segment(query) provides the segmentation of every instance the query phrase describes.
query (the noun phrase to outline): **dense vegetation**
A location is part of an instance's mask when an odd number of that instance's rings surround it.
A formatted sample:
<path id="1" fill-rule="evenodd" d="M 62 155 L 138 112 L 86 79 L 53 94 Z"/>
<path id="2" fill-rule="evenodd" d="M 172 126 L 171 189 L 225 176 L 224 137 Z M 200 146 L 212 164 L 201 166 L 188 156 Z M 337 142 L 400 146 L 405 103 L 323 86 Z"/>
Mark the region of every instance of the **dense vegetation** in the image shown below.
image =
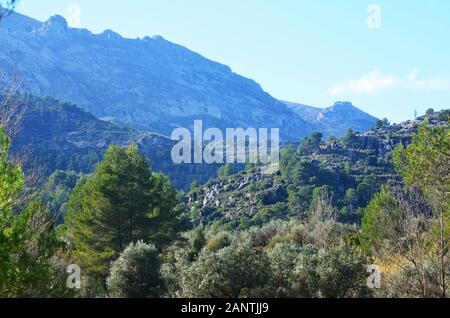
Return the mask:
<path id="1" fill-rule="evenodd" d="M 1 116 L 11 113 L 16 117 L 20 117 L 16 124 L 17 127 L 11 150 L 14 155 L 25 155 L 30 158 L 24 161 L 23 170 L 29 173 L 39 170 L 43 175 L 48 176 L 58 171 L 65 171 L 88 174 L 94 171 L 96 166 L 102 159 L 109 145 L 114 144 L 123 146 L 137 144 L 140 151 L 150 159 L 154 170 L 166 174 L 177 188 L 187 190 L 191 182 L 195 180 L 201 183 L 207 182 L 211 177 L 216 175 L 219 165 L 194 164 L 180 165 L 174 164 L 171 159 L 171 149 L 174 142 L 167 138 L 159 135 L 139 132 L 123 124 L 101 120 L 72 104 L 56 100 L 50 97 L 40 98 L 17 92 L 13 97 L 7 96 L 12 100 L 5 104 L 1 103 L 7 98 L 0 94 Z M 61 180 L 60 175 L 57 179 Z"/>
<path id="2" fill-rule="evenodd" d="M 450 131 L 448 122 L 437 126 L 425 122 L 407 144 L 399 143 L 394 151 L 374 153 L 364 148 L 364 141 L 351 131 L 342 140 L 334 139 L 323 142 L 320 134 L 314 134 L 300 143 L 300 148 L 286 147 L 281 158 L 280 173 L 268 176 L 257 173 L 261 167 L 246 164 L 246 170 L 235 174 L 231 167 L 222 168 L 219 179 L 203 186 L 195 182 L 187 196 L 177 191 L 168 177 L 153 171 L 148 160 L 136 145 L 126 147 L 110 146 L 92 174 L 86 175 L 61 170 L 52 175 L 44 186 L 34 189 L 37 195 L 28 195 L 22 170 L 8 155 L 10 140 L 2 130 L 0 134 L 0 296 L 13 297 L 448 297 L 450 218 Z M 81 267 L 81 289 L 66 289 L 67 267 L 71 263 Z M 367 287 L 368 267 L 377 264 L 382 272 L 381 289 Z M 357 160 L 342 160 L 348 153 Z M 385 130 L 387 124 L 376 128 Z"/>

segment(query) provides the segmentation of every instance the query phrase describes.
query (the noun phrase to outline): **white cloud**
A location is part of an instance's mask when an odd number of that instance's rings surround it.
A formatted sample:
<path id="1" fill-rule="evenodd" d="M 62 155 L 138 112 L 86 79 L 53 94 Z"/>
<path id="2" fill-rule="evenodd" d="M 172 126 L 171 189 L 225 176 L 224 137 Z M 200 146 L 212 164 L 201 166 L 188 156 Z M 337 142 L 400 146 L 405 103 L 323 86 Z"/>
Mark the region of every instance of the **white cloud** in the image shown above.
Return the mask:
<path id="1" fill-rule="evenodd" d="M 415 68 L 407 76 L 399 77 L 387 73 L 383 73 L 378 70 L 375 70 L 368 73 L 355 80 L 351 80 L 339 85 L 334 85 L 329 88 L 328 94 L 332 96 L 337 96 L 346 93 L 361 93 L 372 94 L 388 88 L 399 88 L 419 90 L 428 92 L 433 91 L 450 91 L 450 76 L 435 76 L 423 79 L 418 79 L 419 70 Z"/>

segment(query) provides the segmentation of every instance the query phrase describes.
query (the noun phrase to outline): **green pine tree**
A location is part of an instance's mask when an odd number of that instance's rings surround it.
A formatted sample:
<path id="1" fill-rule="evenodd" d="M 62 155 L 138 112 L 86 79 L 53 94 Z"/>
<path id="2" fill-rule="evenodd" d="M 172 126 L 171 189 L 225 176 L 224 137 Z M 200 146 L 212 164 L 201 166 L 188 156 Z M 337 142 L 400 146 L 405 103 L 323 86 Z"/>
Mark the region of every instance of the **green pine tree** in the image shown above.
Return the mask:
<path id="1" fill-rule="evenodd" d="M 74 245 L 74 256 L 82 267 L 93 277 L 100 278 L 103 284 L 111 263 L 129 244 L 140 240 L 160 246 L 166 244 L 176 236 L 180 222 L 180 212 L 177 206 L 177 193 L 167 177 L 151 172 L 149 163 L 145 156 L 139 153 L 137 146 L 122 148 L 118 146 L 110 146 L 106 153 L 103 161 L 97 165 L 95 173 L 83 184 L 78 186 L 70 198 L 64 231 L 67 237 Z"/>

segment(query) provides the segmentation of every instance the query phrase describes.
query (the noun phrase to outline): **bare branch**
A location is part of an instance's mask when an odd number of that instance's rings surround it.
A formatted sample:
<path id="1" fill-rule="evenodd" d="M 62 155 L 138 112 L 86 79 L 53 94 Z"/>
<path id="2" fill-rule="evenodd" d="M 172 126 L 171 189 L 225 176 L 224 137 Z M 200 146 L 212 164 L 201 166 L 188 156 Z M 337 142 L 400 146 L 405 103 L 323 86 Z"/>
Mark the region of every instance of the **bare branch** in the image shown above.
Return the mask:
<path id="1" fill-rule="evenodd" d="M 11 78 L 7 80 L 1 81 L 5 78 L 0 72 L 0 83 L 5 82 L 8 84 L 0 86 L 0 125 L 4 128 L 6 133 L 9 137 L 14 139 L 19 133 L 25 110 L 21 102 L 22 95 L 20 90 L 21 84 L 19 80 L 19 76 L 15 74 L 11 76 Z"/>
<path id="2" fill-rule="evenodd" d="M 14 9 L 19 1 L 20 0 L 0 0 L 0 21 L 5 17 L 11 13 Z"/>
<path id="3" fill-rule="evenodd" d="M 22 132 L 23 122 L 27 111 L 26 107 L 25 96 L 21 89 L 21 83 L 17 74 L 8 77 L 0 75 L 0 83 L 7 83 L 0 86 L 0 127 L 3 127 L 6 133 L 11 139 L 13 145 L 18 141 Z M 22 195 L 22 199 L 23 205 L 31 201 L 33 193 L 33 188 L 37 186 L 42 180 L 45 174 L 45 170 L 43 166 L 39 164 L 34 152 L 33 145 L 29 144 L 18 147 L 13 147 L 14 151 L 9 156 L 11 161 L 16 165 L 26 169 L 26 186 Z"/>

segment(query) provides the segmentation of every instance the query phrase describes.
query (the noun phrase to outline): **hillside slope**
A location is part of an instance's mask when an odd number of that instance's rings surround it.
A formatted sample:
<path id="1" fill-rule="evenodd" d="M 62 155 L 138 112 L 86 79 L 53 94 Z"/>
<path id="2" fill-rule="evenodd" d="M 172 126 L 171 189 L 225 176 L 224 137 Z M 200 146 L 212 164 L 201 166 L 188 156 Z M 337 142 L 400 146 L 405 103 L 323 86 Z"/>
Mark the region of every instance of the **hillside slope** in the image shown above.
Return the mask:
<path id="1" fill-rule="evenodd" d="M 33 160 L 28 161 L 27 169 L 39 167 L 47 176 L 57 170 L 67 170 L 87 173 L 91 172 L 102 158 L 109 145 L 113 144 L 123 146 L 137 144 L 139 148 L 149 159 L 154 170 L 167 174 L 178 188 L 186 189 L 192 181 L 205 182 L 216 175 L 218 165 L 191 165 L 187 164 L 179 165 L 173 164 L 171 157 L 171 150 L 174 142 L 165 137 L 151 133 L 139 132 L 130 128 L 126 128 L 101 120 L 72 104 L 58 101 L 49 97 L 45 98 L 38 98 L 31 96 L 22 96 L 20 101 L 21 109 L 16 112 L 23 113 L 18 134 L 12 141 L 12 151 L 17 154 L 24 153 Z"/>
<path id="2" fill-rule="evenodd" d="M 231 176 L 219 178 L 190 192 L 188 199 L 193 219 L 199 224 L 217 224 L 233 227 L 247 228 L 254 225 L 261 225 L 273 219 L 288 219 L 293 216 L 306 217 L 317 191 L 328 191 L 340 221 L 351 223 L 361 221 L 363 209 L 367 205 L 374 194 L 378 192 L 381 185 L 387 183 L 396 183 L 400 181 L 393 168 L 391 153 L 397 144 L 407 145 L 411 140 L 412 135 L 418 131 L 418 127 L 428 120 L 432 126 L 448 125 L 449 110 L 429 115 L 395 125 L 386 126 L 363 133 L 355 133 L 349 141 L 343 138 L 324 144 L 313 155 L 302 155 L 294 148 L 286 148 L 281 154 L 280 172 L 270 175 L 262 174 L 260 166 Z"/>

